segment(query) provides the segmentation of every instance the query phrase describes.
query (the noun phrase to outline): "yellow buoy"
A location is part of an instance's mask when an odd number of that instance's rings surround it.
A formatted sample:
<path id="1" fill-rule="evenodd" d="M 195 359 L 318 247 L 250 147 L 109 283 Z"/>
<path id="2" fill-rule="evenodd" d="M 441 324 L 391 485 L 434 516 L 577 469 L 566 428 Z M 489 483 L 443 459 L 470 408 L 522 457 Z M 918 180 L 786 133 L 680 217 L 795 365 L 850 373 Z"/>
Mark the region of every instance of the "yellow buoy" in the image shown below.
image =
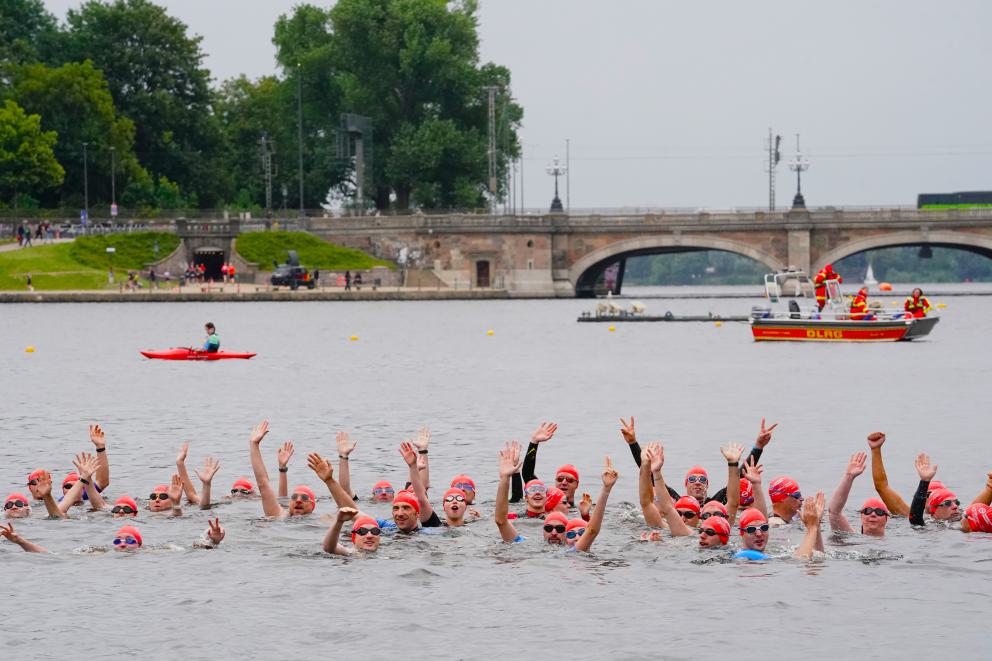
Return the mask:
<path id="1" fill-rule="evenodd" d="M 948 306 L 944 303 L 937 303 L 936 307 L 943 309 L 947 307 Z"/>
<path id="2" fill-rule="evenodd" d="M 613 332 L 616 330 L 615 326 L 610 325 L 612 326 L 608 327 L 608 331 Z"/>
<path id="3" fill-rule="evenodd" d="M 350 337 L 350 340 L 355 341 L 359 340 L 359 337 L 356 335 L 354 335 Z"/>
<path id="4" fill-rule="evenodd" d="M 35 351 L 35 347 L 33 346 L 29 346 L 25 348 L 25 352 L 28 353 L 34 353 Z"/>
<path id="5" fill-rule="evenodd" d="M 487 336 L 491 336 L 494 335 L 494 331 L 493 330 L 489 330 L 486 332 Z"/>
<path id="6" fill-rule="evenodd" d="M 718 321 L 714 323 L 716 327 L 720 327 L 722 326 L 722 322 Z"/>

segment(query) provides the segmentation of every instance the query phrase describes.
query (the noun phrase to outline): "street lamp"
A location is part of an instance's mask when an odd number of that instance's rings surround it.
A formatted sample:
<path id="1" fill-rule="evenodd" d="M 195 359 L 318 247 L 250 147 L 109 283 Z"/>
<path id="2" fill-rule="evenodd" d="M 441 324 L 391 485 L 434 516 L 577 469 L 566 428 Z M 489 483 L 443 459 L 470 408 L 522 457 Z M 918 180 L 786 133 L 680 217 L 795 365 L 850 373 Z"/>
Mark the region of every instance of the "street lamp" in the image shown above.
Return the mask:
<path id="1" fill-rule="evenodd" d="M 88 159 L 87 152 L 88 142 L 83 141 L 83 146 L 84 191 L 84 207 L 85 217 L 88 221 L 89 217 L 88 188 Z"/>
<path id="2" fill-rule="evenodd" d="M 300 217 L 305 217 L 304 197 L 303 158 L 303 127 L 302 100 L 302 74 L 301 63 L 297 62 L 298 102 L 298 144 L 299 188 L 300 206 L 299 213 Z"/>
<path id="3" fill-rule="evenodd" d="M 563 206 L 559 197 L 558 186 L 558 177 L 567 174 L 568 168 L 560 163 L 557 155 L 555 155 L 551 164 L 546 167 L 546 172 L 555 178 L 555 194 L 550 208 L 550 212 L 563 213 Z"/>
<path id="4" fill-rule="evenodd" d="M 797 142 L 797 149 L 795 158 L 789 162 L 789 169 L 797 173 L 797 192 L 793 200 L 793 209 L 806 209 L 804 198 L 801 192 L 801 174 L 809 168 L 808 160 L 802 156 L 800 148 L 800 138 L 798 133 L 796 134 Z"/>

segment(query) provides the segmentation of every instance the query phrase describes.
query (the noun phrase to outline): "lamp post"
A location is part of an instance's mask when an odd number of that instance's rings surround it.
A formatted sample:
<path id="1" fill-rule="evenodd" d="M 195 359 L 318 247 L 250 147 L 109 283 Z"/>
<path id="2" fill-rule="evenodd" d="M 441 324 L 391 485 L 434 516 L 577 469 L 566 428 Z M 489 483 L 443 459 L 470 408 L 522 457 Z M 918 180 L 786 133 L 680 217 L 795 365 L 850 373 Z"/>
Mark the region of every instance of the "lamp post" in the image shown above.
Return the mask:
<path id="1" fill-rule="evenodd" d="M 558 186 L 558 177 L 567 174 L 568 168 L 560 163 L 556 154 L 551 164 L 546 167 L 547 174 L 553 176 L 555 180 L 555 191 L 553 201 L 549 210 L 554 213 L 563 213 L 563 206 L 559 197 Z"/>
<path id="2" fill-rule="evenodd" d="M 112 196 L 112 204 L 116 204 L 116 147 L 110 147 L 112 163 L 112 174 L 111 178 Z"/>
<path id="3" fill-rule="evenodd" d="M 86 219 L 89 219 L 88 187 L 88 157 L 87 152 L 88 142 L 83 141 L 83 151 L 84 197 L 84 210 Z"/>
<path id="4" fill-rule="evenodd" d="M 304 199 L 303 157 L 303 124 L 302 101 L 302 74 L 301 63 L 297 62 L 298 102 L 298 160 L 299 192 L 300 202 L 299 213 L 300 217 L 305 216 Z"/>
<path id="5" fill-rule="evenodd" d="M 802 156 L 800 148 L 800 138 L 798 133 L 796 134 L 797 142 L 797 149 L 795 158 L 789 162 L 789 168 L 797 174 L 797 192 L 793 200 L 793 209 L 805 209 L 806 205 L 801 190 L 801 174 L 809 168 L 808 160 Z"/>

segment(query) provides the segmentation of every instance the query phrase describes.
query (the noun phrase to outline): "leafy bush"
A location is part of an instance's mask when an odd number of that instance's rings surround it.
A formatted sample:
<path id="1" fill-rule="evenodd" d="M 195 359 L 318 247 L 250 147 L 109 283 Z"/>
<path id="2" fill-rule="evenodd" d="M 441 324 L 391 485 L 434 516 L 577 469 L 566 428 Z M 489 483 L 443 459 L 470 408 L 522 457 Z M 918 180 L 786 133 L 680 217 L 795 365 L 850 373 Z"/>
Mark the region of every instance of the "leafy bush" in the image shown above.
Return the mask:
<path id="1" fill-rule="evenodd" d="M 299 232 L 275 231 L 271 232 L 253 232 L 240 235 L 236 241 L 236 249 L 244 259 L 258 264 L 260 269 L 270 270 L 274 262 L 285 263 L 287 256 L 287 250 L 296 250 L 302 265 L 310 269 L 333 270 L 365 270 L 377 266 L 396 267 L 392 264 L 375 258 L 359 250 L 347 248 L 326 242 L 309 233 Z"/>

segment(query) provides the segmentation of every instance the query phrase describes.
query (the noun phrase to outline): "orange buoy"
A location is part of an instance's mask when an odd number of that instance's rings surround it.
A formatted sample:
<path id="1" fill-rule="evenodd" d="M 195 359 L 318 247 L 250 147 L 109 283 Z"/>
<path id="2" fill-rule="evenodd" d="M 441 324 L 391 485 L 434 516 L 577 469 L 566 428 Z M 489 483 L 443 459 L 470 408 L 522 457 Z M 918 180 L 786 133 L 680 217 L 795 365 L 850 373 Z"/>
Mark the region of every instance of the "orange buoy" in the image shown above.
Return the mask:
<path id="1" fill-rule="evenodd" d="M 893 289 L 891 284 L 886 282 L 883 282 L 879 284 L 879 290 L 882 291 L 892 291 L 892 288 Z"/>

